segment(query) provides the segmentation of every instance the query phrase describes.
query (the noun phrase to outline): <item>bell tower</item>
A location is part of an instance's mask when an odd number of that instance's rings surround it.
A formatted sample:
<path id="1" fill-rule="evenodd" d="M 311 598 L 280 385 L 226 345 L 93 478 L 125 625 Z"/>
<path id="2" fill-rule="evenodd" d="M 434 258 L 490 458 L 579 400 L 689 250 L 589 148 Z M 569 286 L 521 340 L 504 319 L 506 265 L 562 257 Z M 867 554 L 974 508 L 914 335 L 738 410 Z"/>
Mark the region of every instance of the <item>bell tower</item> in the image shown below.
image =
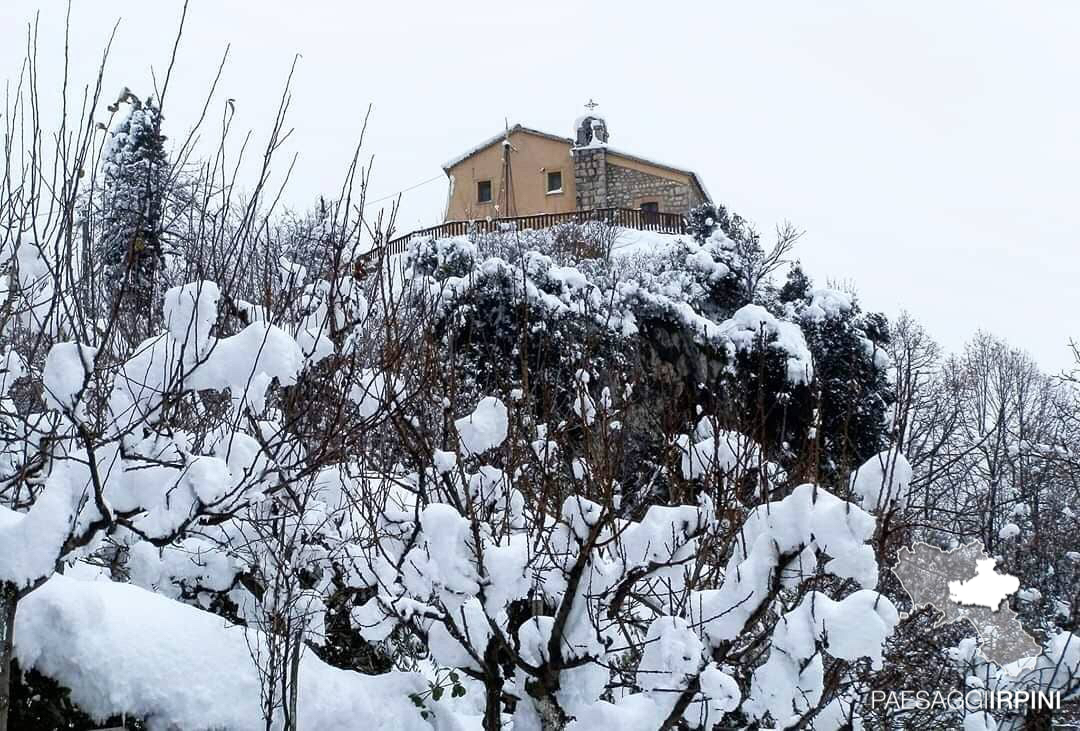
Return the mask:
<path id="1" fill-rule="evenodd" d="M 607 207 L 607 177 L 606 144 L 608 140 L 608 133 L 605 119 L 596 112 L 597 104 L 591 99 L 585 105 L 587 111 L 575 121 L 575 141 L 571 151 L 573 157 L 576 194 L 576 208 L 583 211 Z"/>
<path id="2" fill-rule="evenodd" d="M 608 132 L 605 119 L 595 111 L 598 104 L 591 99 L 584 105 L 587 111 L 575 121 L 575 147 L 599 146 L 608 143 Z"/>

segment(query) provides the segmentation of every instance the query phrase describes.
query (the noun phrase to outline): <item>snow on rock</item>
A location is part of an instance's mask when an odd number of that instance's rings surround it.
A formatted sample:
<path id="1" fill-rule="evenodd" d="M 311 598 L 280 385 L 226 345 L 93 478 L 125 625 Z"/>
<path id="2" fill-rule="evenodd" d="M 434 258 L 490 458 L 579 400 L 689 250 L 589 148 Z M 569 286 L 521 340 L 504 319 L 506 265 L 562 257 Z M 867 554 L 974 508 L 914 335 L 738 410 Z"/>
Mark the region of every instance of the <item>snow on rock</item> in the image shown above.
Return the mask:
<path id="1" fill-rule="evenodd" d="M 886 450 L 871 458 L 858 468 L 852 476 L 850 484 L 853 495 L 857 496 L 863 508 L 872 512 L 894 507 L 902 509 L 907 505 L 913 472 L 911 465 L 903 454 L 895 450 Z"/>
<path id="2" fill-rule="evenodd" d="M 462 450 L 470 454 L 479 454 L 502 444 L 508 433 L 508 413 L 506 407 L 500 399 L 491 396 L 481 399 L 473 413 L 454 422 L 457 429 Z"/>
<path id="3" fill-rule="evenodd" d="M 76 421 L 81 421 L 85 415 L 85 405 L 82 401 L 82 393 L 87 382 L 88 374 L 92 372 L 97 349 L 75 342 L 60 342 L 52 346 L 46 358 L 43 376 L 43 382 L 46 405 L 67 415 L 71 415 Z"/>
<path id="4" fill-rule="evenodd" d="M 97 719 L 125 713 L 146 718 L 150 731 L 173 729 L 228 729 L 232 731 L 263 731 L 259 683 L 248 642 L 257 647 L 266 642 L 262 634 L 226 624 L 222 618 L 130 585 L 103 581 L 83 581 L 56 576 L 20 602 L 15 635 L 15 655 L 24 669 L 32 667 L 70 688 L 72 701 Z M 308 650 L 301 659 L 298 718 L 300 728 L 312 731 L 348 731 L 359 728 L 418 731 L 431 728 L 407 696 L 428 689 L 421 675 L 395 672 L 373 676 L 330 667 Z"/>

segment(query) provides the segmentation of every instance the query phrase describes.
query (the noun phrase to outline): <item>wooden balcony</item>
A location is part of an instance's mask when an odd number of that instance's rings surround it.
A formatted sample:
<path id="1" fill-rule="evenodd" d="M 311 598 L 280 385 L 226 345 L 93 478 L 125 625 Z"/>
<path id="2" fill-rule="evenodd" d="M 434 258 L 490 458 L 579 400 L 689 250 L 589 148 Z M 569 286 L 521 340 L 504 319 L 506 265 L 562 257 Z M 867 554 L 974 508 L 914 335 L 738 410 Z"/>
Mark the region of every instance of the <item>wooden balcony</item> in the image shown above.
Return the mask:
<path id="1" fill-rule="evenodd" d="M 506 230 L 529 230 L 549 228 L 560 224 L 600 222 L 611 226 L 664 233 L 677 234 L 686 234 L 686 219 L 680 214 L 664 213 L 625 208 L 610 207 L 582 211 L 472 220 L 450 221 L 393 238 L 383 247 L 377 247 L 363 257 L 366 262 L 388 255 L 401 254 L 413 239 L 427 237 L 442 238 L 465 235 L 472 233 L 488 233 Z"/>

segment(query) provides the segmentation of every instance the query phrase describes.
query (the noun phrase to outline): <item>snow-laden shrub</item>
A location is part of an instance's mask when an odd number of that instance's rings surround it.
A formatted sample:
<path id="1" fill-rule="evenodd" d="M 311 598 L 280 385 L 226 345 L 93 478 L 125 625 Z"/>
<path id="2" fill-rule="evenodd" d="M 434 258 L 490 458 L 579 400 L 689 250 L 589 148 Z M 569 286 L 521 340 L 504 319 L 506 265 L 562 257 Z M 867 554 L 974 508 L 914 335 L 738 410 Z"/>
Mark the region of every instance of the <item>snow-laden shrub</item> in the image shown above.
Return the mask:
<path id="1" fill-rule="evenodd" d="M 352 613 L 355 625 L 370 642 L 422 641 L 432 661 L 471 677 L 486 718 L 506 706 L 518 728 L 591 728 L 608 723 L 639 730 L 665 728 L 676 722 L 707 729 L 726 718 L 759 719 L 786 725 L 823 712 L 841 717 L 832 707 L 847 700 L 824 682 L 824 672 L 857 674 L 863 660 L 880 669 L 884 644 L 899 619 L 890 601 L 875 591 L 879 571 L 870 541 L 876 522 L 870 514 L 809 483 L 740 515 L 721 508 L 707 492 L 691 503 L 651 506 L 639 521 L 619 518 L 613 494 L 602 487 L 602 465 L 587 458 L 572 474 L 578 488 L 559 502 L 546 502 L 535 473 L 513 461 L 516 454 L 540 462 L 552 447 L 521 444 L 531 436 L 512 433 L 507 405 L 488 397 L 456 425 L 461 439 L 454 459 L 438 451 L 425 471 L 403 474 L 371 495 L 365 505 L 370 542 L 350 550 L 350 583 L 374 593 Z M 757 469 L 761 455 L 751 444 L 743 444 L 743 462 L 730 450 L 703 469 L 718 472 Z M 703 428 L 694 436 L 701 451 L 724 436 Z M 741 659 L 756 647 L 766 648 L 768 660 L 758 667 Z"/>
<path id="2" fill-rule="evenodd" d="M 759 302 L 745 298 L 739 274 L 754 263 L 716 226 L 705 240 L 632 232 L 616 233 L 610 257 L 582 260 L 561 249 L 552 234 L 543 231 L 419 241 L 407 257 L 414 285 L 436 309 L 435 331 L 460 364 L 473 397 L 527 387 L 533 402 L 547 405 L 543 419 L 554 422 L 568 415 L 575 397 L 573 375 L 584 367 L 605 375 L 591 384 L 595 391 L 616 386 L 611 377 L 633 384 L 642 402 L 664 402 L 672 423 L 695 424 L 700 409 L 724 415 L 727 425 L 748 433 L 764 429 L 763 447 L 772 457 L 790 462 L 814 445 L 819 469 L 835 480 L 884 447 L 887 409 L 891 399 L 881 322 L 860 312 L 853 296 L 834 290 L 809 290 L 790 300 L 769 295 Z M 657 427 L 631 417 L 624 426 L 636 439 L 654 440 Z"/>

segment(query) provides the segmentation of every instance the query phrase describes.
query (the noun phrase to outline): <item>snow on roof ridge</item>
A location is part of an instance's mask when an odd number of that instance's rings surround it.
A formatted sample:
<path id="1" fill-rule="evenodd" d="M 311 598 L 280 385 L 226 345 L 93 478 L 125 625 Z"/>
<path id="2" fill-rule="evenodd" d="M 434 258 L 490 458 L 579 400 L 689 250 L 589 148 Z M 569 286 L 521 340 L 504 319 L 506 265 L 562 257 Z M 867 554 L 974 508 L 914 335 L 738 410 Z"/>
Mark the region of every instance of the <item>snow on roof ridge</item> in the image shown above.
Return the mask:
<path id="1" fill-rule="evenodd" d="M 507 135 L 516 132 L 526 132 L 554 139 L 566 141 L 572 144 L 573 139 L 552 134 L 519 123 L 515 123 L 505 130 L 487 139 L 443 164 L 442 169 L 446 171 L 468 158 L 486 148 L 501 141 Z"/>

